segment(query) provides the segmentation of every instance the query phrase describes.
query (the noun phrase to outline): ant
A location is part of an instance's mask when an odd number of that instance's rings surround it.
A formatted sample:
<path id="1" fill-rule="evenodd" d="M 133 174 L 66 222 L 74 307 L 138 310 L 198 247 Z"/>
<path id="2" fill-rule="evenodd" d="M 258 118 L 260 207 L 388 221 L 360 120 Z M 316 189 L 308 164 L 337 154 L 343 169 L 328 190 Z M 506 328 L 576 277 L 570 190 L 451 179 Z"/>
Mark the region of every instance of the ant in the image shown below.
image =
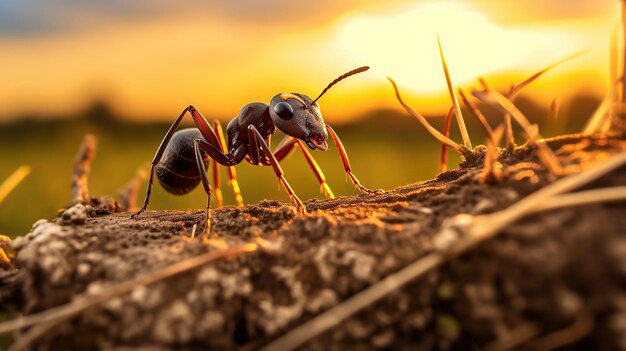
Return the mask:
<path id="1" fill-rule="evenodd" d="M 160 183 L 170 193 L 180 195 L 190 192 L 201 182 L 207 195 L 203 238 L 209 233 L 211 221 L 210 208 L 210 199 L 212 191 L 207 174 L 209 158 L 213 160 L 213 178 L 218 206 L 221 207 L 222 202 L 217 164 L 228 167 L 229 179 L 239 205 L 244 206 L 237 181 L 234 166 L 245 160 L 254 165 L 271 166 L 283 186 L 301 214 L 306 214 L 306 208 L 286 180 L 279 162 L 284 158 L 296 147 L 300 148 L 320 184 L 323 193 L 330 198 L 335 198 L 322 171 L 304 144 L 312 150 L 318 149 L 324 151 L 328 149 L 327 139 L 330 135 L 338 150 L 347 176 L 361 192 L 370 194 L 383 192 L 364 188 L 352 172 L 348 157 L 342 143 L 333 129 L 324 123 L 317 101 L 334 85 L 345 78 L 369 70 L 368 65 L 345 73 L 334 80 L 314 100 L 307 96 L 299 93 L 281 93 L 274 96 L 269 105 L 258 102 L 251 103 L 244 106 L 236 117 L 227 124 L 228 145 L 226 143 L 221 125 L 218 120 L 211 126 L 201 113 L 192 106 L 186 107 L 172 124 L 160 144 L 152 161 L 146 196 L 142 208 L 130 217 L 134 218 L 145 211 L 149 203 L 155 170 Z M 277 128 L 287 135 L 272 153 L 269 146 L 271 137 Z M 176 130 L 186 113 L 190 114 L 197 128 Z"/>

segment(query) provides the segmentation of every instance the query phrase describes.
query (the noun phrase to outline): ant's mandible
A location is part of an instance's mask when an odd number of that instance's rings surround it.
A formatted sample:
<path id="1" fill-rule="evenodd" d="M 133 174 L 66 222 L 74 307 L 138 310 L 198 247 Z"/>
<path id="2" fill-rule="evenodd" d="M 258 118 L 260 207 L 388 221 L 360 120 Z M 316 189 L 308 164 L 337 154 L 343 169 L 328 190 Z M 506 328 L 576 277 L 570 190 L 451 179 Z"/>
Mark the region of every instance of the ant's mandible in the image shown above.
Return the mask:
<path id="1" fill-rule="evenodd" d="M 213 160 L 213 177 L 218 206 L 222 206 L 222 201 L 217 164 L 228 167 L 229 179 L 239 205 L 243 205 L 234 167 L 245 159 L 253 165 L 271 166 L 290 197 L 303 215 L 307 210 L 286 180 L 279 162 L 298 146 L 315 174 L 325 195 L 331 198 L 335 197 L 326 182 L 324 174 L 304 144 L 312 150 L 319 149 L 325 152 L 328 148 L 327 140 L 329 133 L 341 157 L 346 174 L 357 188 L 363 193 L 378 193 L 382 190 L 374 191 L 363 187 L 353 173 L 345 150 L 335 131 L 329 126 L 325 124 L 317 101 L 334 85 L 347 77 L 366 71 L 370 67 L 364 66 L 345 73 L 331 82 L 316 99 L 297 93 L 281 93 L 273 97 L 269 105 L 258 102 L 251 103 L 244 106 L 236 117 L 230 121 L 227 127 L 228 144 L 226 144 L 220 121 L 213 122 L 213 128 L 200 112 L 192 106 L 185 108 L 171 126 L 159 146 L 153 159 L 145 198 L 142 208 L 130 217 L 134 218 L 145 211 L 149 203 L 155 170 L 160 183 L 168 192 L 181 195 L 190 192 L 201 182 L 207 195 L 203 239 L 210 230 L 210 196 L 212 191 L 207 174 L 209 158 Z M 271 137 L 277 128 L 287 135 L 272 153 L 269 146 Z M 187 112 L 189 112 L 197 128 L 189 128 L 176 131 L 177 127 Z"/>

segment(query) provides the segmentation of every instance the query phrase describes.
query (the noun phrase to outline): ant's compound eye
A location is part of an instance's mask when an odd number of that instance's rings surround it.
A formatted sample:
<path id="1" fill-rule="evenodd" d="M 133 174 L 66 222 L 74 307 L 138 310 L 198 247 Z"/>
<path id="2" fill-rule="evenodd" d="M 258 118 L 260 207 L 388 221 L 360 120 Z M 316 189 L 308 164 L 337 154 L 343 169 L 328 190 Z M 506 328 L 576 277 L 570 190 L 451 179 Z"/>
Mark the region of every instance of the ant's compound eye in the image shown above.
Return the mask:
<path id="1" fill-rule="evenodd" d="M 276 104 L 274 108 L 274 112 L 282 119 L 287 120 L 291 119 L 293 116 L 294 111 L 292 106 L 287 102 L 283 101 Z"/>

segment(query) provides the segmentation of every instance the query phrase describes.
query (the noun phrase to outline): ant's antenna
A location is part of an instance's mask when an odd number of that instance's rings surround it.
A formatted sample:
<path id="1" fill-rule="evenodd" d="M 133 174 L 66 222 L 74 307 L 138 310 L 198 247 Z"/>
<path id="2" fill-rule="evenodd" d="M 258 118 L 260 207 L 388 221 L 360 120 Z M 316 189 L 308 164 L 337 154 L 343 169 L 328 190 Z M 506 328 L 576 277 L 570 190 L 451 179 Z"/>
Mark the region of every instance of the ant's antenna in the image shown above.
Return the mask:
<path id="1" fill-rule="evenodd" d="M 322 92 L 311 104 L 315 103 L 318 100 L 334 85 L 344 79 L 348 77 L 368 70 L 370 66 L 363 66 L 350 71 L 340 76 L 331 82 Z"/>

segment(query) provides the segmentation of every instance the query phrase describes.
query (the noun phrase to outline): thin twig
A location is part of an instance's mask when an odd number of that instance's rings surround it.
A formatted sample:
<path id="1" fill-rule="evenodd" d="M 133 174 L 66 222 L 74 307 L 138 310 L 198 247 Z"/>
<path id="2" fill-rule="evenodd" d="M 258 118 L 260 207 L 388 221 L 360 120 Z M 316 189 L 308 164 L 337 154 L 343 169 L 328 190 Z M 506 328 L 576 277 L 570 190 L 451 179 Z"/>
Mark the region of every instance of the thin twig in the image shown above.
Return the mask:
<path id="1" fill-rule="evenodd" d="M 0 323 L 0 334 L 44 323 L 54 322 L 58 324 L 71 318 L 77 315 L 88 308 L 96 306 L 118 296 L 128 293 L 141 286 L 150 285 L 204 265 L 214 261 L 257 250 L 257 244 L 251 243 L 246 244 L 227 249 L 214 251 L 184 260 L 146 274 L 137 278 L 124 282 L 106 289 L 103 293 L 96 295 L 91 295 L 84 293 L 75 297 L 70 303 L 49 309 L 42 312 L 20 317 L 6 322 Z"/>
<path id="2" fill-rule="evenodd" d="M 84 139 L 75 160 L 73 177 L 72 180 L 72 205 L 79 204 L 88 205 L 91 201 L 88 189 L 88 178 L 95 153 L 97 141 L 96 137 L 90 134 L 87 134 Z"/>
<path id="3" fill-rule="evenodd" d="M 580 315 L 571 325 L 565 328 L 549 334 L 529 344 L 527 349 L 541 351 L 545 351 L 559 349 L 565 346 L 570 345 L 588 335 L 593 329 L 595 323 L 592 315 L 587 312 Z"/>
<path id="4" fill-rule="evenodd" d="M 454 113 L 459 127 L 463 141 L 464 146 L 469 149 L 473 148 L 465 123 L 458 100 L 455 93 L 455 89 L 452 82 L 447 64 L 444 55 L 441 42 L 439 35 L 437 37 L 439 50 L 443 68 L 449 93 L 453 104 L 454 109 Z"/>
<path id="5" fill-rule="evenodd" d="M 558 208 L 567 207 L 578 206 L 593 203 L 620 201 L 623 201 L 626 197 L 626 186 L 617 186 L 619 187 L 614 187 L 584 191 L 561 195 L 553 198 L 552 201 L 539 204 L 537 208 L 531 211 L 544 211 Z"/>
<path id="6" fill-rule="evenodd" d="M 500 230 L 529 213 L 542 202 L 546 202 L 553 197 L 586 184 L 610 172 L 626 163 L 626 151 L 595 167 L 564 178 L 528 196 L 505 210 L 493 214 L 474 217 L 467 215 L 459 215 L 452 220 L 451 227 L 441 230 L 452 230 L 456 228 L 465 233 L 444 251 L 435 251 L 417 260 L 330 309 L 320 314 L 311 320 L 295 328 L 263 347 L 260 351 L 289 351 L 298 347 L 341 323 L 348 318 L 410 282 L 420 277 L 453 258 L 458 256 L 500 232 Z"/>
<path id="7" fill-rule="evenodd" d="M 31 330 L 17 338 L 7 351 L 18 351 L 27 350 L 33 343 L 52 329 L 57 325 L 56 321 L 50 321 L 35 325 Z"/>
<path id="8" fill-rule="evenodd" d="M 138 210 L 137 203 L 137 198 L 142 183 L 146 180 L 147 176 L 146 171 L 142 169 L 138 169 L 135 175 L 126 185 L 123 189 L 118 190 L 118 197 L 120 200 L 123 209 L 128 212 L 134 212 Z"/>
<path id="9" fill-rule="evenodd" d="M 542 331 L 539 326 L 533 323 L 525 323 L 516 327 L 503 337 L 493 341 L 481 348 L 482 351 L 503 351 L 512 350 L 534 338 Z"/>
<path id="10" fill-rule="evenodd" d="M 395 91 L 396 96 L 399 102 L 407 112 L 413 116 L 425 127 L 427 131 L 441 143 L 447 145 L 462 155 L 466 155 L 471 154 L 470 150 L 463 146 L 458 144 L 449 138 L 440 133 L 439 131 L 430 125 L 426 119 L 422 115 L 415 111 L 410 107 L 403 101 L 398 88 L 395 82 L 392 78 L 388 77 L 388 79 L 391 83 Z"/>
<path id="11" fill-rule="evenodd" d="M 537 146 L 539 159 L 541 159 L 551 173 L 559 175 L 564 173 L 562 167 L 557 157 L 542 139 L 541 135 L 534 130 L 533 126 L 528 120 L 511 101 L 496 91 L 473 91 L 473 94 L 482 101 L 491 104 L 500 109 L 505 113 L 509 113 L 524 130 L 528 138 L 533 144 Z"/>

